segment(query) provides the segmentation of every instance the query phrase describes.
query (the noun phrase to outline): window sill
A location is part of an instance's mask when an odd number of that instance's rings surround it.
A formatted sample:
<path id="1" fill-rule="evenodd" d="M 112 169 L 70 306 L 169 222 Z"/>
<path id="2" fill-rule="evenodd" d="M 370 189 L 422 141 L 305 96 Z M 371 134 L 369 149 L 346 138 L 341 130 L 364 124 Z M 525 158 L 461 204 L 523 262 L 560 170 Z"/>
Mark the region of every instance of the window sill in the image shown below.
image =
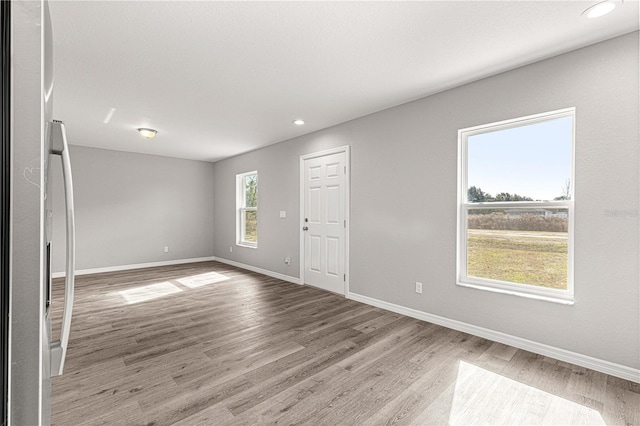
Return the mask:
<path id="1" fill-rule="evenodd" d="M 461 282 L 457 282 L 457 286 L 465 287 L 491 292 L 510 295 L 531 299 L 538 300 L 560 304 L 571 306 L 573 306 L 575 302 L 573 298 L 567 299 L 550 296 L 534 294 L 513 290 L 504 289 L 475 284 Z"/>
<path id="2" fill-rule="evenodd" d="M 258 247 L 257 243 L 255 244 L 239 242 L 235 245 L 242 247 L 254 249 L 257 249 Z"/>

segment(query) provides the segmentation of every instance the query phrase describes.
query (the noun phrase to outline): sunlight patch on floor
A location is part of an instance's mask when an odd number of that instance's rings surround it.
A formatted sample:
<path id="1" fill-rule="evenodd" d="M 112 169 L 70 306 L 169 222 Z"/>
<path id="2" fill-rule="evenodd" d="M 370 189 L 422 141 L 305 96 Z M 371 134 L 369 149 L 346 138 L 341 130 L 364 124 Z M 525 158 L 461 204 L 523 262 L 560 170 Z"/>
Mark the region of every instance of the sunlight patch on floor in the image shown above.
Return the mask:
<path id="1" fill-rule="evenodd" d="M 175 293 L 182 292 L 182 290 L 169 282 L 162 282 L 134 288 L 117 292 L 120 296 L 124 298 L 127 304 L 134 304 L 163 297 Z"/>
<path id="2" fill-rule="evenodd" d="M 219 273 L 213 272 L 209 272 L 207 273 L 190 276 L 175 280 L 179 283 L 187 287 L 191 288 L 195 288 L 224 281 L 231 279 L 225 275 Z"/>
<path id="3" fill-rule="evenodd" d="M 460 360 L 449 420 L 449 425 L 477 425 L 481 424 L 520 425 L 552 424 L 573 425 L 606 425 L 598 411 L 508 378 Z"/>

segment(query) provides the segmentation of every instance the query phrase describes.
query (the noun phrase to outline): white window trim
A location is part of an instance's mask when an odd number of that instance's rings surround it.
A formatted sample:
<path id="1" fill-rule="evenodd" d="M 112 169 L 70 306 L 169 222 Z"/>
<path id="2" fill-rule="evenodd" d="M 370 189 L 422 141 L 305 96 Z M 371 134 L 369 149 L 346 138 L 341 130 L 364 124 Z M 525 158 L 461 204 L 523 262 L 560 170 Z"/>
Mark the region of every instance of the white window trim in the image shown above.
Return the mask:
<path id="1" fill-rule="evenodd" d="M 456 281 L 457 285 L 466 287 L 570 305 L 574 303 L 574 242 L 575 158 L 575 130 L 576 122 L 575 107 L 553 111 L 458 130 L 458 157 L 457 238 Z M 507 129 L 564 117 L 573 117 L 571 164 L 571 195 L 570 200 L 565 200 L 538 202 L 502 202 L 468 203 L 467 198 L 467 141 L 469 137 L 477 134 Z M 563 290 L 477 277 L 467 276 L 467 215 L 469 210 L 495 208 L 524 208 L 528 209 L 537 207 L 548 208 L 566 208 L 568 212 L 567 290 Z"/>
<path id="2" fill-rule="evenodd" d="M 245 207 L 244 204 L 245 197 L 244 190 L 244 177 L 252 175 L 258 175 L 258 171 L 251 171 L 236 175 L 236 245 L 249 248 L 257 248 L 259 243 L 255 242 L 245 241 L 242 238 L 245 233 L 245 224 L 243 220 L 243 213 L 249 211 L 258 211 L 258 207 Z"/>

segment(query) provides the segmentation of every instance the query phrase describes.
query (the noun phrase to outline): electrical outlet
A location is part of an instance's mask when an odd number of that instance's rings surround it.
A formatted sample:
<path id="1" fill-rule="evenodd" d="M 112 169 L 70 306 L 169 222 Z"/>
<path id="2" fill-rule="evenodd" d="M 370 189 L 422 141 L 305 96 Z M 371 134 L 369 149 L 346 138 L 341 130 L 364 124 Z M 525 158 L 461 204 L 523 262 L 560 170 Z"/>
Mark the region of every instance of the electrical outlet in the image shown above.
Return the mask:
<path id="1" fill-rule="evenodd" d="M 289 257 L 285 257 L 285 260 L 284 261 L 286 265 L 290 265 L 291 262 L 291 258 Z"/>
<path id="2" fill-rule="evenodd" d="M 166 246 L 164 248 L 164 253 L 168 253 L 169 252 L 169 248 L 170 247 Z"/>
<path id="3" fill-rule="evenodd" d="M 233 246 L 229 246 L 229 252 L 233 252 Z"/>
<path id="4" fill-rule="evenodd" d="M 423 284 L 420 282 L 416 282 L 415 285 L 415 289 L 416 293 L 422 294 L 422 288 Z"/>

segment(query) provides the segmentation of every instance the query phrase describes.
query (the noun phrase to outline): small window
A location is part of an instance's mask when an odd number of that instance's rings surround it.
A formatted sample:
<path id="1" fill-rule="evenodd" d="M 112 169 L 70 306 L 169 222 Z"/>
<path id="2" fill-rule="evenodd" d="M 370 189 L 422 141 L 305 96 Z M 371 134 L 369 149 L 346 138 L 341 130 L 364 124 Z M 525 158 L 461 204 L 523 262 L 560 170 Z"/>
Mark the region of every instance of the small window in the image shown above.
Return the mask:
<path id="1" fill-rule="evenodd" d="M 236 175 L 237 185 L 237 244 L 250 247 L 257 247 L 258 239 L 258 175 L 256 171 Z"/>
<path id="2" fill-rule="evenodd" d="M 459 172 L 458 245 L 457 280 L 460 285 L 568 303 L 573 302 L 573 208 L 574 204 L 573 165 L 575 108 L 563 110 L 465 129 L 459 130 Z"/>

